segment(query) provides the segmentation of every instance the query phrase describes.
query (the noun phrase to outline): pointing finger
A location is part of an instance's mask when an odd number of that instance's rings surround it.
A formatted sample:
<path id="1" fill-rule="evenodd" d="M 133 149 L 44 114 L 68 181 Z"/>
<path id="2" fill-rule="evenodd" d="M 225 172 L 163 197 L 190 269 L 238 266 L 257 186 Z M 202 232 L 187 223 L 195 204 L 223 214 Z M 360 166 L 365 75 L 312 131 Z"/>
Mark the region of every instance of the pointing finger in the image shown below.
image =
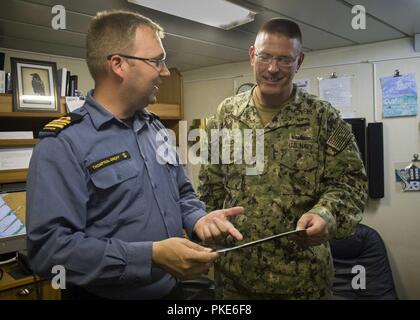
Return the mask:
<path id="1" fill-rule="evenodd" d="M 226 217 L 236 216 L 244 213 L 244 208 L 242 207 L 231 207 L 233 208 L 224 209 L 223 215 Z"/>

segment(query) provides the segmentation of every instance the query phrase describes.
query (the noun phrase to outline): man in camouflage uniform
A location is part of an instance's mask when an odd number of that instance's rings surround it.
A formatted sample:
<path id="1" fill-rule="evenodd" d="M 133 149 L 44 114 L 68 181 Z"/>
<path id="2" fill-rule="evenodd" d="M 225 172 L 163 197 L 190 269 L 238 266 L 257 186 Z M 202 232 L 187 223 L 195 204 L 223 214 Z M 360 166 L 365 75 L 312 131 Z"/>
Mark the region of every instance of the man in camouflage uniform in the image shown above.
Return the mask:
<path id="1" fill-rule="evenodd" d="M 366 174 L 350 126 L 340 119 L 338 111 L 329 104 L 299 90 L 292 83 L 293 78 L 303 61 L 300 29 L 294 22 L 281 19 L 273 19 L 263 25 L 257 36 L 254 46 L 250 48 L 250 58 L 258 85 L 251 90 L 226 99 L 218 107 L 216 115 L 209 123 L 209 129 L 264 129 L 264 169 L 257 175 L 245 175 L 246 164 L 212 164 L 201 167 L 199 192 L 209 211 L 223 206 L 227 207 L 239 205 L 246 208 L 245 214 L 234 218 L 233 222 L 243 235 L 243 243 L 298 228 L 306 228 L 305 235 L 293 239 L 282 238 L 226 253 L 215 266 L 216 298 L 223 299 L 323 299 L 331 297 L 331 279 L 333 275 L 333 266 L 328 239 L 349 237 L 360 221 L 367 196 L 367 183 Z"/>

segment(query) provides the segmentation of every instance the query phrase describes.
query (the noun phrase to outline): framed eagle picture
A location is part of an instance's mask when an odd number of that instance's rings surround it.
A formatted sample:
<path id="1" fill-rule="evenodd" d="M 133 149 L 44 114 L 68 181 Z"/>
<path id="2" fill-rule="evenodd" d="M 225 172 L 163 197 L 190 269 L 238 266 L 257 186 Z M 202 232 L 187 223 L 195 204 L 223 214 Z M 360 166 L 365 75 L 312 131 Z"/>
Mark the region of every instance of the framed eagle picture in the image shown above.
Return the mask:
<path id="1" fill-rule="evenodd" d="M 32 112 L 45 112 L 60 113 L 60 104 L 57 87 L 57 67 L 55 62 L 31 60 L 11 57 L 11 66 L 13 86 L 13 111 Z"/>

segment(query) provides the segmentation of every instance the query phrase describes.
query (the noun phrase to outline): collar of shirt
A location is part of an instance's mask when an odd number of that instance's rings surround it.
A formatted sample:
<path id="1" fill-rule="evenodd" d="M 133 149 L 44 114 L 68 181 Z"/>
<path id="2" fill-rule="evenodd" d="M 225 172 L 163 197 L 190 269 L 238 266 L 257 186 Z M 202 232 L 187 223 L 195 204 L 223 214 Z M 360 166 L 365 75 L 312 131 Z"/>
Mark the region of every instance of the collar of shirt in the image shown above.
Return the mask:
<path id="1" fill-rule="evenodd" d="M 302 108 L 309 108 L 305 102 L 305 94 L 294 85 L 293 88 L 292 94 L 287 101 L 282 107 L 282 110 L 273 118 L 271 122 L 264 126 L 261 121 L 253 99 L 253 92 L 255 88 L 244 93 L 233 97 L 232 104 L 239 107 L 233 109 L 232 116 L 246 125 L 250 128 L 264 128 L 267 132 L 286 125 L 294 124 L 307 123 L 308 121 L 307 117 L 301 112 L 297 115 L 297 111 L 301 111 Z"/>
<path id="2" fill-rule="evenodd" d="M 238 104 L 239 106 L 234 115 L 237 117 L 240 117 L 247 107 L 251 106 L 255 108 L 254 102 L 253 99 L 253 94 L 256 87 L 255 85 L 254 88 L 241 95 L 237 96 L 239 98 L 240 96 L 240 101 L 234 104 Z M 299 90 L 295 84 L 293 84 L 293 89 L 292 94 L 287 101 L 289 105 L 290 104 L 297 105 L 302 103 L 303 101 L 302 92 Z"/>
<path id="3" fill-rule="evenodd" d="M 123 124 L 128 127 L 128 125 L 108 111 L 100 104 L 94 99 L 93 94 L 93 90 L 90 90 L 87 95 L 85 104 L 87 112 L 88 112 L 92 120 L 94 126 L 96 130 L 100 130 L 103 125 L 113 120 L 117 121 Z M 146 110 L 141 110 L 143 111 L 138 111 L 134 117 L 133 130 L 137 132 L 145 125 L 145 121 L 152 122 L 154 117 Z"/>

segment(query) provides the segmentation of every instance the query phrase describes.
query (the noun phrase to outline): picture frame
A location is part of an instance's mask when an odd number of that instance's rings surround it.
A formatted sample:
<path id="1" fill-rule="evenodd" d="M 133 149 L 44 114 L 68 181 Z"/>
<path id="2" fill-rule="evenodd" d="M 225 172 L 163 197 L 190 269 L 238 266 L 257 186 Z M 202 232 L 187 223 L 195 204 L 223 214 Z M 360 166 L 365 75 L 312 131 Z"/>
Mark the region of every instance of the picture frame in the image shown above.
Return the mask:
<path id="1" fill-rule="evenodd" d="M 60 101 L 57 88 L 57 67 L 55 62 L 33 60 L 11 57 L 11 67 L 13 86 L 13 112 L 39 112 L 60 113 Z"/>

